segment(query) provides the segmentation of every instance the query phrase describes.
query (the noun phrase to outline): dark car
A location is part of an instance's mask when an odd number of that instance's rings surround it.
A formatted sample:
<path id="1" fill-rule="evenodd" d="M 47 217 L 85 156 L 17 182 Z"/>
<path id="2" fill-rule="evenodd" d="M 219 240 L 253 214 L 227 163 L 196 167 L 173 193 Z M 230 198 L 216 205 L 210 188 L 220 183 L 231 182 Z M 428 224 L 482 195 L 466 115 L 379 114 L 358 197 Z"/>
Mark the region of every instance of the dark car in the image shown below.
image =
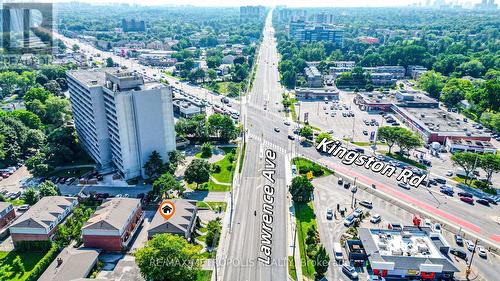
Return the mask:
<path id="1" fill-rule="evenodd" d="M 342 272 L 348 276 L 349 278 L 354 279 L 358 279 L 358 274 L 353 266 L 349 265 L 343 265 L 342 268 Z"/>
<path id="2" fill-rule="evenodd" d="M 349 189 L 351 185 L 349 182 L 345 182 L 343 186 L 345 187 L 343 188 Z"/>
<path id="3" fill-rule="evenodd" d="M 464 242 L 462 237 L 460 235 L 456 234 L 454 236 L 456 244 L 460 246 L 463 246 Z"/>
<path id="4" fill-rule="evenodd" d="M 483 198 L 486 199 L 490 204 L 497 205 L 496 199 L 495 201 L 494 199 L 489 197 L 488 197 Z"/>
<path id="5" fill-rule="evenodd" d="M 446 180 L 441 178 L 436 178 L 434 179 L 437 183 L 442 184 L 446 184 Z"/>
<path id="6" fill-rule="evenodd" d="M 449 252 L 454 255 L 466 261 L 468 260 L 467 255 L 467 254 L 463 249 L 459 248 L 450 248 Z"/>
<path id="7" fill-rule="evenodd" d="M 471 193 L 465 192 L 458 192 L 458 194 L 457 192 L 458 196 L 463 197 L 473 198 L 473 195 Z"/>
<path id="8" fill-rule="evenodd" d="M 442 191 L 440 192 L 449 196 L 453 196 L 454 193 L 453 190 L 449 189 L 443 189 L 439 190 Z"/>
<path id="9" fill-rule="evenodd" d="M 489 201 L 485 199 L 481 198 L 479 199 L 477 199 L 476 202 L 483 205 L 488 206 L 490 205 Z"/>

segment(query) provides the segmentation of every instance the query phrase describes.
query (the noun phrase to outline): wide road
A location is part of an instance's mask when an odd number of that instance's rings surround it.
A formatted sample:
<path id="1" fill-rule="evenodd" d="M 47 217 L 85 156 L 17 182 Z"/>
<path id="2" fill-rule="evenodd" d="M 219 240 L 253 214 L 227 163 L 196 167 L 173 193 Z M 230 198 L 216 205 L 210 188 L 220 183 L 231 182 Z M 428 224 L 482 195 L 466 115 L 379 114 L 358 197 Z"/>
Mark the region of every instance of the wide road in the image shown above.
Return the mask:
<path id="1" fill-rule="evenodd" d="M 245 137 L 247 142 L 243 170 L 239 187 L 235 188 L 235 210 L 232 225 L 232 230 L 228 244 L 223 280 L 287 280 L 287 203 L 287 191 L 285 179 L 285 166 L 289 160 L 286 155 L 288 142 L 282 134 L 277 137 L 269 123 L 273 119 L 283 119 L 279 115 L 277 102 L 279 102 L 282 89 L 279 83 L 279 76 L 277 68 L 278 60 L 274 31 L 271 24 L 271 14 L 269 14 L 264 30 L 264 37 L 258 54 L 256 76 L 253 87 L 248 97 L 243 98 L 242 109 L 242 114 L 247 132 Z M 272 222 L 266 225 L 271 227 L 270 266 L 258 258 L 266 258 L 266 254 L 261 251 L 261 245 L 268 245 L 263 242 L 261 236 L 265 222 L 263 221 L 264 185 L 269 183 L 262 173 L 265 166 L 266 150 L 270 150 L 276 153 L 274 183 L 269 185 L 274 187 L 274 200 L 272 204 Z"/>

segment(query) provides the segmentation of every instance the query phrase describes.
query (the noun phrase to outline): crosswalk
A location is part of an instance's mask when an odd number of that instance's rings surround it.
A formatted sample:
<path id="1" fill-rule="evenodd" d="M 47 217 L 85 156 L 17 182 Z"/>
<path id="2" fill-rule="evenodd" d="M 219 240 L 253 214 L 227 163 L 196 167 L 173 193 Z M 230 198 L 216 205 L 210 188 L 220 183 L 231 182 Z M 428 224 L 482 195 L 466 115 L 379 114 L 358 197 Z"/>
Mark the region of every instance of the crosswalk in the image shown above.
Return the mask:
<path id="1" fill-rule="evenodd" d="M 283 154 L 287 154 L 289 151 L 285 148 L 269 141 L 262 138 L 262 136 L 259 136 L 251 133 L 247 133 L 247 136 L 249 140 L 254 140 L 261 143 L 261 145 L 265 148 L 269 148 L 275 151 Z"/>

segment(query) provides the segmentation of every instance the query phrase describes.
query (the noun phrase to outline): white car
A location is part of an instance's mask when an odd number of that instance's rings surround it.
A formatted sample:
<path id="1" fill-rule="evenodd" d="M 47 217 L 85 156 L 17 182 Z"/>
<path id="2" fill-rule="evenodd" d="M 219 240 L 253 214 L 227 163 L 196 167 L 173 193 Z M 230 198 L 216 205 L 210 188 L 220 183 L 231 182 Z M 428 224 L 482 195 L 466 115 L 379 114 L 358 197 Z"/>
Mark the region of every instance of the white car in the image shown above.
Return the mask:
<path id="1" fill-rule="evenodd" d="M 466 243 L 466 246 L 469 251 L 473 251 L 474 249 L 474 242 L 470 240 L 466 240 L 465 245 Z"/>
<path id="2" fill-rule="evenodd" d="M 367 279 L 365 280 L 370 281 L 385 281 L 385 278 L 377 276 L 378 275 L 368 275 Z"/>
<path id="3" fill-rule="evenodd" d="M 478 246 L 477 249 L 478 255 L 483 258 L 486 258 L 487 257 L 487 253 L 485 248 L 482 246 Z"/>
<path id="4" fill-rule="evenodd" d="M 426 227 L 432 228 L 432 225 L 430 219 L 424 219 L 424 221 L 423 226 Z"/>
<path id="5" fill-rule="evenodd" d="M 439 223 L 435 223 L 433 228 L 434 232 L 440 233 L 442 232 L 442 228 L 440 224 Z"/>
<path id="6" fill-rule="evenodd" d="M 381 220 L 381 216 L 380 214 L 376 214 L 374 215 L 370 218 L 370 222 L 375 224 L 376 223 L 380 222 Z"/>
<path id="7" fill-rule="evenodd" d="M 451 170 L 449 170 L 446 172 L 446 176 L 450 177 L 453 176 L 453 171 Z"/>

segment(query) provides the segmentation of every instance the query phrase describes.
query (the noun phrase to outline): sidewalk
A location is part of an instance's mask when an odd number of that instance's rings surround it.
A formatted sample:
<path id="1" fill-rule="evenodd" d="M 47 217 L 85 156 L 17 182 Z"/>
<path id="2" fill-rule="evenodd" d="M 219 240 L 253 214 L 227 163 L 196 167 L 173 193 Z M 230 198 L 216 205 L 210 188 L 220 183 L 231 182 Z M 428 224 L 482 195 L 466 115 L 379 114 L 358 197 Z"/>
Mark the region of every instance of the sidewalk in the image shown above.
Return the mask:
<path id="1" fill-rule="evenodd" d="M 295 211 L 291 197 L 287 196 L 287 203 L 289 207 L 289 216 L 290 220 L 287 226 L 288 239 L 289 243 L 288 252 L 288 256 L 293 256 L 296 272 L 296 281 L 303 281 L 302 272 L 301 261 L 300 256 L 298 235 L 296 235 L 296 231 L 297 227 L 295 216 Z M 291 165 L 290 160 L 291 162 L 290 156 L 287 154 L 285 158 L 285 181 L 287 186 L 291 185 L 292 178 Z"/>

